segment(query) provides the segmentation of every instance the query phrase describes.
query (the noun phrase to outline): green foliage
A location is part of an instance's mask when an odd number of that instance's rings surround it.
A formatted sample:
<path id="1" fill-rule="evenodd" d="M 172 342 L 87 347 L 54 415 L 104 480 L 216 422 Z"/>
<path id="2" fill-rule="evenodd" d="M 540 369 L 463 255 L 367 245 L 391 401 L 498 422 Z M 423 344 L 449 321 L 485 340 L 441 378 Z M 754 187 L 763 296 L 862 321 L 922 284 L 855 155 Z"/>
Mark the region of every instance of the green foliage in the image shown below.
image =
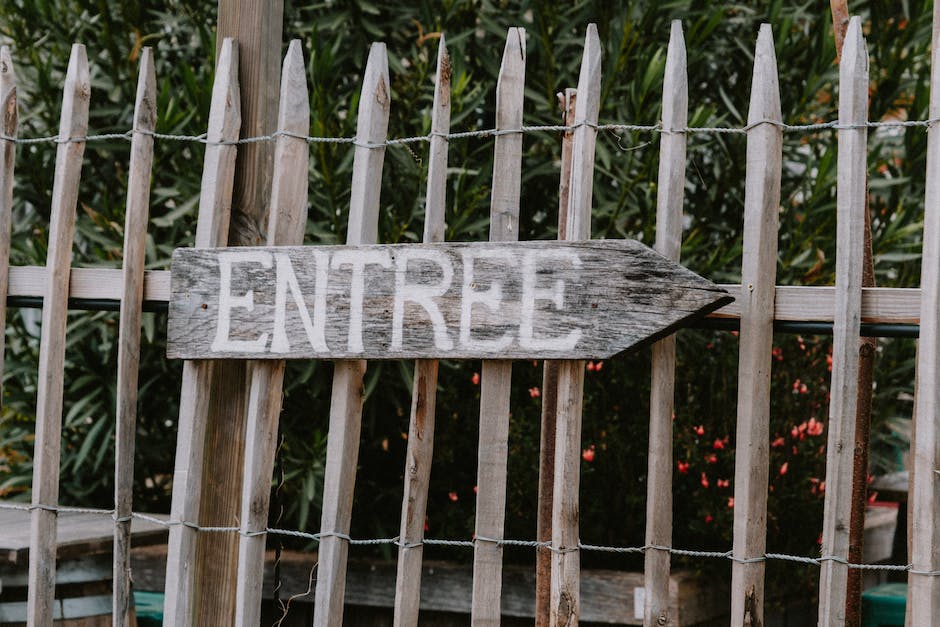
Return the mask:
<path id="1" fill-rule="evenodd" d="M 828 8 L 815 2 L 584 2 L 449 0 L 438 2 L 286 2 L 285 38 L 304 42 L 311 90 L 311 135 L 352 137 L 360 80 L 370 41 L 387 42 L 392 85 L 391 138 L 428 133 L 438 33 L 445 33 L 452 60 L 452 130 L 490 129 L 494 119 L 494 90 L 506 28 L 520 24 L 527 29 L 526 125 L 559 123 L 555 93 L 576 85 L 585 26 L 597 22 L 603 47 L 601 122 L 657 123 L 670 19 L 682 19 L 689 54 L 690 126 L 741 126 L 747 111 L 754 40 L 761 22 L 773 25 L 786 123 L 803 124 L 836 119 L 837 70 Z M 22 137 L 55 134 L 63 70 L 71 41 L 86 42 L 93 74 L 92 133 L 128 129 L 140 45 L 154 45 L 160 87 L 158 132 L 193 135 L 204 132 L 212 77 L 214 4 L 172 0 L 75 2 L 67 0 L 7 0 L 0 9 L 0 40 L 12 43 L 20 81 Z M 727 548 L 731 534 L 730 484 L 733 474 L 737 341 L 728 332 L 689 331 L 679 334 L 675 460 L 691 466 L 676 472 L 675 544 L 692 548 Z M 649 381 L 648 353 L 612 359 L 587 374 L 583 435 L 582 538 L 586 543 L 643 544 Z M 769 547 L 808 556 L 815 551 L 822 505 L 810 479 L 823 477 L 822 435 L 791 437 L 792 427 L 826 419 L 827 339 L 777 337 L 783 360 L 774 362 L 773 432 L 787 443 L 772 449 Z M 115 316 L 77 313 L 70 322 L 62 478 L 63 502 L 108 505 L 112 488 Z M 698 133 L 689 136 L 682 257 L 688 267 L 717 282 L 739 281 L 746 140 L 741 135 Z M 785 134 L 778 284 L 832 284 L 834 267 L 836 162 L 835 131 Z M 881 285 L 914 286 L 918 283 L 926 143 L 923 128 L 869 133 L 870 200 L 877 279 Z M 369 366 L 352 534 L 361 537 L 391 537 L 398 532 L 412 364 L 384 363 Z M 925 119 L 927 112 L 931 2 L 871 0 L 850 7 L 864 18 L 872 62 L 870 119 Z M 479 387 L 473 379 L 478 363 L 442 363 L 428 523 L 429 536 L 467 538 L 473 529 Z M 282 423 L 283 527 L 317 530 L 332 366 L 311 362 L 289 365 Z M 593 219 L 593 236 L 654 240 L 658 140 L 653 133 L 603 132 L 598 136 Z M 158 314 L 146 318 L 134 508 L 168 509 L 180 368 L 162 358 L 165 318 Z M 8 315 L 4 405 L 0 426 L 0 493 L 25 499 L 29 484 L 38 335 L 36 312 L 23 309 Z M 127 151 L 125 142 L 94 142 L 86 150 L 75 251 L 77 265 L 116 265 L 121 255 Z M 172 248 L 191 244 L 203 154 L 200 143 L 159 140 L 157 145 L 147 257 L 149 267 L 165 267 Z M 506 526 L 509 537 L 534 538 L 538 455 L 540 367 L 521 361 L 514 370 Z M 448 240 L 480 240 L 487 236 L 493 139 L 470 138 L 450 141 L 447 210 Z M 387 149 L 378 233 L 383 242 L 418 242 L 422 230 L 427 144 Z M 54 149 L 42 143 L 18 148 L 13 263 L 44 263 Z M 312 143 L 307 244 L 341 243 L 345 238 L 353 152 L 348 145 Z M 911 413 L 913 343 L 884 340 L 879 351 L 874 427 L 875 467 L 891 467 Z M 525 135 L 520 239 L 555 238 L 560 144 L 556 133 Z M 585 564 L 622 567 L 636 564 L 620 557 L 588 554 Z M 427 547 L 427 554 L 454 558 L 462 555 Z M 532 552 L 507 553 L 526 561 Z"/>

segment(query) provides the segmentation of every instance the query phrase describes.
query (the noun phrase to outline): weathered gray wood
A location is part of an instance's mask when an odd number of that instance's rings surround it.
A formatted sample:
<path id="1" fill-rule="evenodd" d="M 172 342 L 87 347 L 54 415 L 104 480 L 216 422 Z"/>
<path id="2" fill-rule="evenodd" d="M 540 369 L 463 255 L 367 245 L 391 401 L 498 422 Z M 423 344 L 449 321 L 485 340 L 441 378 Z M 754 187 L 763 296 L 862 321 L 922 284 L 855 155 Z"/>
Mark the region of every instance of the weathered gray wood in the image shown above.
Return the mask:
<path id="1" fill-rule="evenodd" d="M 7 138 L 0 140 L 0 322 L 6 322 L 6 301 L 9 285 L 9 257 L 11 238 L 13 190 L 15 155 L 15 140 L 18 129 L 18 115 L 16 77 L 9 46 L 0 46 L 0 117 L 0 134 Z M 5 334 L 0 333 L 0 404 L 3 397 L 2 391 L 3 359 L 5 351 Z"/>
<path id="2" fill-rule="evenodd" d="M 412 391 L 412 400 L 406 457 L 404 491 L 399 538 L 401 543 L 399 550 L 395 592 L 394 624 L 399 627 L 417 625 L 421 588 L 420 584 L 423 553 L 422 547 L 430 473 L 433 451 L 438 362 L 434 360 L 418 360 L 415 364 Z M 439 41 L 435 90 L 432 114 L 428 178 L 426 195 L 424 237 L 424 243 L 442 242 L 445 238 L 446 180 L 448 142 L 446 136 L 450 128 L 450 98 L 451 66 L 443 33 Z"/>
<path id="3" fill-rule="evenodd" d="M 551 553 L 549 545 L 551 541 L 556 427 L 557 419 L 558 361 L 546 360 L 543 364 L 542 406 L 540 420 L 539 473 L 536 540 L 547 545 L 536 548 L 536 600 L 535 619 L 536 627 L 548 627 L 550 619 L 551 581 Z M 573 132 L 570 128 L 563 134 L 560 170 L 558 224 L 558 240 L 565 240 L 571 169 L 571 157 Z M 568 88 L 562 93 L 557 94 L 563 113 L 563 121 L 566 126 L 574 125 L 576 102 L 576 89 Z"/>
<path id="4" fill-rule="evenodd" d="M 247 413 L 240 521 L 240 532 L 236 586 L 235 624 L 239 626 L 257 626 L 261 619 L 261 592 L 271 484 L 275 459 L 285 363 L 280 360 L 249 363 L 250 388 Z M 309 132 L 309 99 L 302 48 L 300 40 L 293 40 L 285 57 L 281 79 L 278 130 L 288 134 L 279 135 L 276 142 L 267 241 L 269 245 L 301 245 L 303 241 L 307 210 L 309 149 L 305 138 Z"/>
<path id="5" fill-rule="evenodd" d="M 363 396 L 363 379 L 366 361 L 337 361 L 334 371 L 324 482 L 320 548 L 316 590 L 317 600 L 314 613 L 314 626 L 319 627 L 342 624 L 348 542 L 340 534 L 345 535 L 349 532 L 358 457 Z M 383 43 L 373 43 L 363 77 L 362 93 L 359 104 L 347 239 L 347 245 L 371 244 L 376 242 L 378 210 L 390 105 L 390 88 L 386 47 Z"/>
<path id="6" fill-rule="evenodd" d="M 686 51 L 681 22 L 676 20 L 672 22 L 664 74 L 661 145 L 657 189 L 657 217 L 655 250 L 668 259 L 678 261 L 680 257 L 686 164 L 686 134 L 673 132 L 688 125 L 688 84 Z M 672 547 L 672 494 L 673 426 L 676 348 L 675 336 L 667 336 L 652 346 L 651 375 L 650 422 L 645 542 L 649 546 Z M 647 550 L 644 556 L 644 624 L 648 626 L 670 625 L 675 620 L 669 613 L 669 590 L 670 552 L 657 550 Z"/>
<path id="7" fill-rule="evenodd" d="M 925 217 L 921 281 L 922 293 L 915 393 L 915 409 L 916 437 L 912 437 L 911 446 L 913 470 L 911 480 L 911 533 L 910 537 L 912 571 L 908 576 L 909 602 L 907 606 L 911 625 L 934 624 L 940 621 L 940 576 L 935 576 L 940 568 L 940 448 L 937 417 L 940 413 L 940 302 L 940 130 L 934 125 L 928 128 L 928 147 L 926 173 Z M 929 112 L 931 117 L 940 115 L 940 3 L 935 3 L 933 17 L 931 81 Z M 933 571 L 935 577 L 922 574 Z"/>
<path id="8" fill-rule="evenodd" d="M 56 550 L 56 511 L 44 508 L 58 505 L 60 451 L 68 287 L 78 192 L 89 114 L 90 86 L 85 46 L 73 44 L 66 74 L 58 136 L 64 141 L 58 144 L 53 185 L 47 260 L 47 290 L 44 295 L 37 388 L 36 427 L 33 462 L 32 503 L 37 509 L 32 510 L 29 570 L 28 623 L 31 627 L 49 625 L 52 621 Z"/>
<path id="9" fill-rule="evenodd" d="M 740 627 L 763 624 L 765 562 L 759 560 L 766 553 L 766 530 L 770 429 L 770 378 L 772 361 L 774 286 L 776 275 L 778 214 L 779 210 L 782 154 L 782 131 L 780 126 L 762 124 L 749 129 L 747 143 L 742 272 L 742 287 L 738 301 L 741 308 L 734 494 L 734 519 L 733 552 L 736 560 L 758 560 L 750 562 L 734 561 L 732 567 L 732 625 Z M 748 122 L 755 125 L 764 119 L 783 123 L 772 30 L 768 23 L 760 27 L 756 48 Z"/>
<path id="10" fill-rule="evenodd" d="M 551 597 L 550 622 L 554 625 L 577 625 L 581 614 L 580 591 L 579 506 L 581 448 L 581 433 L 584 366 L 583 360 L 567 361 L 559 367 L 558 379 L 555 474 L 553 492 Z M 600 99 L 601 65 L 601 50 L 596 25 L 592 23 L 587 27 L 578 86 L 578 97 L 575 112 L 575 128 L 572 146 L 572 166 L 565 235 L 568 241 L 589 240 L 593 189 L 594 155 Z M 636 276 L 649 276 L 644 269 Z"/>
<path id="11" fill-rule="evenodd" d="M 277 248 L 179 249 L 174 253 L 168 353 L 171 358 L 320 358 L 347 359 L 457 358 L 570 359 L 604 358 L 667 333 L 691 316 L 702 315 L 730 300 L 730 294 L 633 240 L 605 240 L 596 242 L 454 243 L 412 245 L 287 247 Z M 433 287 L 436 296 L 411 307 L 405 296 L 420 299 L 405 286 L 441 284 L 448 289 Z M 502 299 L 482 301 L 497 289 Z"/>
<path id="12" fill-rule="evenodd" d="M 113 624 L 123 626 L 131 623 L 133 605 L 129 556 L 131 533 L 131 518 L 138 389 L 138 374 L 140 354 L 140 332 L 151 170 L 153 159 L 153 134 L 157 118 L 155 73 L 151 48 L 145 46 L 141 52 L 135 107 L 126 211 L 123 265 L 124 292 L 120 311 L 117 386 L 115 452 L 115 509 L 116 515 L 113 558 Z"/>
<path id="13" fill-rule="evenodd" d="M 484 361 L 481 367 L 481 388 L 475 533 L 471 622 L 475 625 L 499 625 L 502 558 L 502 547 L 496 541 L 502 539 L 504 527 L 510 396 L 512 369 L 510 361 Z M 511 133 L 497 136 L 494 143 L 494 163 L 490 210 L 489 241 L 517 241 L 518 237 L 521 173 L 522 134 Z M 509 28 L 497 82 L 496 105 L 496 129 L 501 130 L 521 129 L 523 113 L 526 47 L 524 28 Z"/>
<path id="14" fill-rule="evenodd" d="M 183 626 L 192 625 L 194 618 L 194 584 L 197 534 L 194 529 L 182 523 L 199 523 L 207 420 L 213 364 L 207 361 L 185 362 L 183 371 L 171 511 L 171 519 L 178 523 L 170 529 L 168 552 L 164 617 L 165 624 Z M 238 138 L 241 121 L 238 76 L 238 54 L 234 40 L 228 38 L 223 41 L 218 59 L 207 133 L 208 144 L 205 152 L 195 246 L 212 247 L 221 245 L 227 241 L 236 153 L 236 146 L 230 143 Z"/>
<path id="15" fill-rule="evenodd" d="M 867 161 L 867 130 L 864 126 L 867 120 L 868 94 L 868 57 L 859 17 L 853 17 L 850 23 L 843 48 L 839 84 L 839 121 L 841 125 L 862 125 L 862 128 L 840 129 L 838 135 L 836 301 L 834 325 L 833 357 L 828 429 L 826 487 L 822 541 L 822 554 L 847 561 L 856 409 L 857 403 L 858 338 L 861 319 L 861 294 Z M 827 559 L 821 563 L 819 625 L 840 625 L 844 622 L 847 573 L 846 564 Z"/>

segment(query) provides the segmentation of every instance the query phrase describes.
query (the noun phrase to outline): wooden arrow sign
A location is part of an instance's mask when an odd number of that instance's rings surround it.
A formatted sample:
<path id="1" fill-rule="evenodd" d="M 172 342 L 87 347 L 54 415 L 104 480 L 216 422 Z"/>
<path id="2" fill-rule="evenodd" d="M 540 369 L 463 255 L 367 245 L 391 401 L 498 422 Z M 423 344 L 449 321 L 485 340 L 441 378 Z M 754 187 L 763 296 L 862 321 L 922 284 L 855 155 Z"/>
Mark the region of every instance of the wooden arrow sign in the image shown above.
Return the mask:
<path id="1" fill-rule="evenodd" d="M 579 242 L 457 243 L 427 245 L 327 246 L 210 249 L 181 248 L 173 252 L 167 350 L 169 358 L 196 359 L 243 358 L 262 359 L 326 358 L 335 359 L 601 359 L 656 339 L 734 300 L 723 289 L 631 240 L 592 240 Z"/>

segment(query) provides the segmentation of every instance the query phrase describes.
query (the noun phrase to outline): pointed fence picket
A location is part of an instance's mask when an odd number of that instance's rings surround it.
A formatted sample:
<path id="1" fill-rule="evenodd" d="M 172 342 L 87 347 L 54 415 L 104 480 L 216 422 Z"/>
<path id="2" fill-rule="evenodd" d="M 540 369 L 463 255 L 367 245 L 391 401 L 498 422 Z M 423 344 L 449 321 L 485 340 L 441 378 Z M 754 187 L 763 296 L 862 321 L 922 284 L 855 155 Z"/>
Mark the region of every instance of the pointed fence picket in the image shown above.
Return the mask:
<path id="1" fill-rule="evenodd" d="M 487 360 L 481 366 L 480 410 L 475 533 L 471 619 L 474 625 L 498 625 L 501 617 L 502 547 L 499 543 L 503 536 L 505 503 L 512 362 Z M 494 160 L 490 212 L 490 241 L 514 241 L 518 239 L 519 210 L 521 182 L 522 134 L 499 134 L 494 143 Z M 507 35 L 497 84 L 496 101 L 496 128 L 502 131 L 522 128 L 525 67 L 525 30 L 520 28 L 510 28 Z"/>
<path id="2" fill-rule="evenodd" d="M 656 238 L 655 250 L 670 259 L 678 262 L 680 255 L 686 164 L 686 136 L 676 130 L 686 128 L 688 119 L 688 85 L 686 51 L 681 22 L 672 21 L 664 75 L 662 114 L 662 127 L 657 192 Z M 675 336 L 669 336 L 652 345 L 651 374 L 650 422 L 645 544 L 654 547 L 672 547 L 672 494 L 673 432 L 676 348 Z M 669 607 L 670 553 L 662 549 L 650 549 L 644 555 L 644 623 L 648 625 L 670 625 Z"/>
<path id="3" fill-rule="evenodd" d="M 739 301 L 717 315 L 741 320 L 730 623 L 735 625 L 762 624 L 768 469 L 770 352 L 774 320 L 830 320 L 835 323 L 819 613 L 819 625 L 840 625 L 844 621 L 859 332 L 862 321 L 920 323 L 912 493 L 912 565 L 909 572 L 911 624 L 932 624 L 940 614 L 940 525 L 935 514 L 940 498 L 936 470 L 940 465 L 937 425 L 940 306 L 940 172 L 940 135 L 929 127 L 922 289 L 868 289 L 861 282 L 865 202 L 868 60 L 859 18 L 851 19 L 840 68 L 838 223 L 835 288 L 775 286 L 783 127 L 771 26 L 763 25 L 757 39 L 747 137 L 742 285 L 731 286 Z M 84 47 L 74 46 L 65 83 L 53 190 L 49 252 L 46 267 L 8 267 L 17 115 L 16 82 L 9 48 L 0 50 L 0 294 L 43 298 L 43 310 L 27 605 L 29 625 L 51 624 L 55 575 L 58 476 L 67 299 L 95 298 L 121 301 L 114 514 L 114 625 L 129 625 L 130 594 L 128 560 L 141 304 L 168 299 L 168 273 L 143 271 L 156 112 L 153 54 L 143 49 L 131 143 L 123 269 L 71 269 L 71 250 L 90 89 Z M 550 505 L 551 523 L 539 515 L 538 539 L 551 541 L 539 550 L 539 582 L 545 584 L 545 557 L 551 566 L 549 593 L 538 597 L 539 624 L 577 624 L 582 616 L 578 511 L 584 362 L 545 362 L 540 506 Z M 283 360 L 242 364 L 251 383 L 244 400 L 247 425 L 238 534 L 238 573 L 226 595 L 234 595 L 236 625 L 259 623 L 270 488 L 284 372 Z M 315 625 L 341 625 L 363 398 L 364 361 L 339 361 L 334 372 L 314 614 Z M 166 625 L 199 624 L 196 553 L 203 495 L 206 430 L 215 362 L 187 361 L 184 365 L 166 577 Z M 500 624 L 511 361 L 491 360 L 483 363 L 471 616 L 474 624 Z M 653 347 L 644 616 L 645 625 L 670 625 L 678 620 L 670 591 L 672 426 L 676 347 L 669 336 Z M 419 360 L 415 366 L 395 592 L 394 624 L 403 627 L 418 624 L 426 505 L 433 443 L 437 361 Z M 309 95 L 300 43 L 294 41 L 284 58 L 273 166 L 271 189 L 267 244 L 302 244 L 307 210 Z M 560 191 L 560 239 L 589 240 L 602 59 L 596 26 L 588 26 L 577 92 L 568 90 Z M 210 115 L 195 245 L 210 248 L 227 242 L 240 120 L 237 47 L 230 38 L 221 44 Z M 518 240 L 526 46 L 523 28 L 509 30 L 498 80 L 490 241 Z M 373 44 L 361 83 L 347 243 L 374 244 L 390 105 L 388 63 L 384 44 Z M 688 82 L 681 24 L 674 22 L 670 38 L 664 85 L 657 209 L 657 251 L 672 259 L 679 259 L 686 160 Z M 431 127 L 424 241 L 444 241 L 447 153 L 450 125 L 450 61 L 441 36 Z M 930 117 L 940 117 L 940 61 L 933 59 Z M 935 8 L 934 38 L 940 30 L 940 9 Z"/>

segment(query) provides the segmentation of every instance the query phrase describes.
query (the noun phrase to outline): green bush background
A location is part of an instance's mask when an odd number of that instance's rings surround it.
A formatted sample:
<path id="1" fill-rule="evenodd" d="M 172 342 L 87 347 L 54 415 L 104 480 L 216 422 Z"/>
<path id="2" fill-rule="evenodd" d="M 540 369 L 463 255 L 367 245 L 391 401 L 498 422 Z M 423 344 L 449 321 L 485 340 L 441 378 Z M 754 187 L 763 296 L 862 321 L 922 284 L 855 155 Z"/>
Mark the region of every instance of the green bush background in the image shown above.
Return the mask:
<path id="1" fill-rule="evenodd" d="M 604 53 L 600 122 L 657 123 L 670 19 L 682 19 L 689 54 L 690 126 L 741 126 L 746 114 L 756 29 L 766 21 L 774 28 L 785 122 L 801 124 L 835 119 L 837 69 L 828 7 L 812 2 L 503 2 L 456 0 L 435 3 L 349 2 L 305 3 L 287 1 L 283 40 L 302 39 L 311 87 L 311 135 L 353 136 L 360 76 L 371 40 L 387 42 L 392 85 L 391 138 L 428 133 L 438 32 L 445 32 L 453 63 L 453 131 L 481 129 L 493 126 L 494 90 L 506 28 L 518 25 L 527 28 L 526 125 L 559 123 L 555 93 L 576 85 L 585 26 L 597 22 Z M 57 128 L 61 84 L 71 41 L 87 44 L 92 76 L 91 133 L 126 131 L 130 126 L 140 45 L 153 45 L 160 91 L 158 132 L 189 135 L 204 133 L 213 71 L 215 6 L 170 0 L 6 0 L 0 8 L 0 40 L 12 46 L 20 84 L 20 137 L 52 136 Z M 690 464 L 675 476 L 675 545 L 722 550 L 730 546 L 733 485 L 717 486 L 733 476 L 737 341 L 728 331 L 692 330 L 680 332 L 676 412 L 676 461 Z M 648 352 L 612 359 L 586 377 L 583 442 L 596 456 L 583 464 L 581 538 L 590 544 L 643 544 L 649 379 Z M 800 439 L 789 435 L 793 426 L 826 418 L 829 338 L 778 335 L 781 360 L 774 362 L 772 431 L 787 442 L 772 449 L 768 550 L 817 555 L 822 499 L 813 480 L 824 477 L 824 434 Z M 61 486 L 62 503 L 110 507 L 112 490 L 117 318 L 112 312 L 73 312 L 69 321 Z M 834 131 L 785 134 L 777 284 L 832 284 L 834 269 L 836 150 Z M 682 255 L 684 265 L 717 282 L 739 281 L 746 139 L 740 135 L 690 134 Z M 880 286 L 918 286 L 926 142 L 924 129 L 869 133 L 870 198 L 876 273 Z M 412 363 L 369 364 L 352 535 L 387 538 L 398 533 Z M 849 3 L 863 17 L 871 55 L 871 120 L 927 118 L 931 2 L 873 0 Z M 440 377 L 435 455 L 428 511 L 429 537 L 469 538 L 473 528 L 479 388 L 472 381 L 478 362 L 445 362 Z M 291 363 L 287 374 L 281 461 L 286 480 L 278 496 L 279 527 L 317 531 L 332 366 L 326 362 Z M 180 368 L 163 358 L 165 315 L 145 315 L 134 505 L 137 511 L 169 511 Z M 604 132 L 598 136 L 592 236 L 654 240 L 658 135 Z M 38 310 L 12 309 L 8 315 L 0 446 L 0 496 L 23 500 L 29 496 L 38 350 Z M 118 267 L 121 259 L 128 143 L 89 142 L 78 210 L 74 265 Z M 173 247 L 192 245 L 203 150 L 199 143 L 159 140 L 156 149 L 147 260 L 149 268 L 166 268 Z M 514 368 L 506 537 L 534 538 L 540 404 L 528 391 L 541 384 L 541 366 L 520 361 Z M 910 423 L 914 342 L 884 339 L 878 353 L 873 470 L 894 469 Z M 450 141 L 447 211 L 448 240 L 481 240 L 487 233 L 493 140 L 475 138 Z M 18 146 L 12 263 L 44 264 L 55 145 Z M 387 149 L 379 230 L 383 242 L 419 241 L 422 225 L 427 145 Z M 353 158 L 349 145 L 312 144 L 307 244 L 343 242 Z M 525 136 L 520 239 L 555 238 L 560 141 L 554 132 Z M 812 587 L 815 571 L 801 566 L 773 566 L 772 579 Z M 636 559 L 587 554 L 586 566 L 638 567 Z M 694 560 L 685 565 L 731 572 L 727 563 Z M 430 555 L 467 560 L 469 553 L 428 549 Z M 510 559 L 531 560 L 531 551 L 508 551 Z"/>

